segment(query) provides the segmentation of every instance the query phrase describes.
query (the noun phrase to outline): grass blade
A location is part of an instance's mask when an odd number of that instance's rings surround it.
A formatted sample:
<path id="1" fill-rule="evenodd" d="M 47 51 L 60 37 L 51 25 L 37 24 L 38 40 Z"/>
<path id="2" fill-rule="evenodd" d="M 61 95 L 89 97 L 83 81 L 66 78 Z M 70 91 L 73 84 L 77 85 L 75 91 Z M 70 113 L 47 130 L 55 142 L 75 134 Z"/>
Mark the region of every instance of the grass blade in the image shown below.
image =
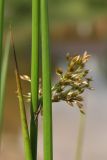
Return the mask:
<path id="1" fill-rule="evenodd" d="M 48 23 L 49 25 L 48 18 L 48 4 L 47 0 L 41 0 L 41 31 L 42 49 L 42 69 L 43 87 L 43 125 L 44 143 L 44 160 L 52 160 L 53 158 L 53 153 L 52 130 L 52 110 L 51 93 L 51 79 L 50 60 L 49 43 L 49 36 Z"/>
<path id="2" fill-rule="evenodd" d="M 30 137 L 32 150 L 33 160 L 36 160 L 37 158 L 37 137 L 38 123 L 35 123 L 34 117 L 34 113 L 37 111 L 38 107 L 38 88 L 39 72 L 39 33 L 40 27 L 39 23 L 40 13 L 40 9 L 39 0 L 32 0 L 32 51 L 31 68 L 31 96 L 32 94 L 31 103 L 31 115 L 30 132 Z"/>
<path id="3" fill-rule="evenodd" d="M 16 55 L 14 43 L 12 31 L 11 32 L 11 39 L 13 50 L 14 59 L 15 63 L 15 72 L 16 78 L 17 90 L 19 102 L 20 111 L 21 121 L 22 130 L 24 145 L 25 155 L 25 159 L 28 160 L 33 160 L 32 158 L 32 154 L 30 141 L 28 128 L 26 114 L 24 102 L 23 97 L 21 85 L 19 72 L 17 60 Z"/>
<path id="4" fill-rule="evenodd" d="M 1 65 L 2 61 L 2 55 L 3 41 L 3 31 L 4 17 L 4 3 L 5 1 L 4 0 L 0 0 L 0 82 L 1 80 L 1 67 L 2 63 Z M 1 81 L 0 84 L 1 86 Z"/>
<path id="5" fill-rule="evenodd" d="M 76 156 L 75 160 L 81 160 L 82 159 L 82 155 L 83 143 L 84 136 L 85 124 L 85 118 L 86 118 L 84 114 L 80 113 L 80 123 L 78 136 L 77 143 Z"/>
<path id="6" fill-rule="evenodd" d="M 0 96 L 0 134 L 1 136 L 2 123 L 3 117 L 4 103 L 5 88 L 6 84 L 6 78 L 7 74 L 8 62 L 9 56 L 10 42 L 10 34 L 7 35 L 7 36 L 5 48 L 4 53 L 2 65 L 1 74 L 1 81 Z"/>

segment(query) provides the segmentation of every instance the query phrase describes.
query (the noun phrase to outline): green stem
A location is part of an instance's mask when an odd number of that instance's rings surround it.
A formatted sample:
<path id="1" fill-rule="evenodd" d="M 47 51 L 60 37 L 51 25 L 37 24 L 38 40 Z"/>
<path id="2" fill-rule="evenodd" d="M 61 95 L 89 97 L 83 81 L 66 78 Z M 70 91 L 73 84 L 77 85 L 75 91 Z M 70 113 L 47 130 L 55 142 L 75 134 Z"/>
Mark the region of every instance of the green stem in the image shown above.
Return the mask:
<path id="1" fill-rule="evenodd" d="M 31 144 L 32 150 L 33 160 L 37 159 L 37 137 L 38 127 L 36 123 L 35 125 L 34 114 L 37 110 L 38 106 L 38 87 L 39 71 L 39 40 L 40 20 L 39 21 L 40 17 L 40 9 L 39 0 L 32 0 L 32 52 L 31 69 L 31 93 L 32 97 L 31 106 L 31 115 L 30 130 L 30 134 Z"/>
<path id="2" fill-rule="evenodd" d="M 44 143 L 44 160 L 52 160 L 53 158 L 53 153 L 52 130 L 52 110 L 51 93 L 51 72 L 50 67 L 51 69 L 50 60 L 49 43 L 49 36 L 48 23 L 49 25 L 48 18 L 48 11 L 47 0 L 41 0 L 41 31 L 42 49 L 42 69 L 43 87 L 43 125 Z"/>
<path id="3" fill-rule="evenodd" d="M 76 156 L 75 160 L 81 160 L 82 159 L 82 155 L 83 143 L 84 136 L 85 124 L 85 115 L 81 113 L 80 114 L 80 123 L 78 136 L 77 143 Z"/>
<path id="4" fill-rule="evenodd" d="M 2 55 L 3 41 L 3 31 L 4 17 L 4 3 L 5 1 L 4 0 L 0 0 L 0 89 L 1 87 L 1 73 L 2 59 Z"/>
<path id="5" fill-rule="evenodd" d="M 8 65 L 9 54 L 10 46 L 10 32 L 7 36 L 5 48 L 4 53 L 2 65 L 1 72 L 1 81 L 0 96 L 0 134 L 1 136 L 2 123 L 3 117 L 4 103 L 5 90 L 6 82 L 7 73 Z"/>

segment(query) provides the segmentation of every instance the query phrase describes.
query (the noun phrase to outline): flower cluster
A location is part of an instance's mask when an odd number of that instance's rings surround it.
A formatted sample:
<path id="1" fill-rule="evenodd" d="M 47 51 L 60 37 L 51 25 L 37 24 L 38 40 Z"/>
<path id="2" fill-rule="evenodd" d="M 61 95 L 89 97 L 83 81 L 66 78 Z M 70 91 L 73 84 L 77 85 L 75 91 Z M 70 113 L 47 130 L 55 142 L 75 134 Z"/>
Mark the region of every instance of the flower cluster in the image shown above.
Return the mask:
<path id="1" fill-rule="evenodd" d="M 82 113 L 85 113 L 83 107 L 83 100 L 82 93 L 83 93 L 85 89 L 93 89 L 90 86 L 90 82 L 93 80 L 87 76 L 89 72 L 89 70 L 85 69 L 85 64 L 88 60 L 90 56 L 86 51 L 83 55 L 72 56 L 69 54 L 66 55 L 67 63 L 67 68 L 65 72 L 60 68 L 59 67 L 56 71 L 56 73 L 59 77 L 59 81 L 52 87 L 52 101 L 54 102 L 58 102 L 62 100 L 67 102 L 69 105 L 74 106 L 75 103 L 79 108 Z"/>
<path id="2" fill-rule="evenodd" d="M 69 105 L 73 106 L 76 104 L 79 108 L 81 113 L 85 113 L 83 105 L 83 98 L 82 94 L 85 90 L 86 89 L 94 89 L 92 88 L 91 88 L 90 83 L 92 80 L 89 76 L 88 78 L 89 69 L 88 71 L 85 67 L 85 65 L 88 60 L 90 56 L 86 51 L 83 55 L 80 55 L 72 56 L 69 54 L 66 55 L 67 63 L 67 68 L 65 72 L 64 72 L 62 68 L 57 68 L 56 70 L 56 74 L 57 74 L 59 79 L 52 88 L 52 102 L 57 102 L 64 101 L 68 103 Z M 39 103 L 37 114 L 37 115 L 41 112 L 42 108 L 42 87 L 41 80 L 40 78 L 39 85 L 39 98 L 41 103 Z M 31 78 L 26 75 L 22 76 L 21 77 L 20 75 L 21 79 L 26 80 L 29 82 L 31 82 Z M 23 96 L 27 98 L 27 101 L 30 101 L 31 99 L 31 93 L 27 93 L 29 94 Z"/>

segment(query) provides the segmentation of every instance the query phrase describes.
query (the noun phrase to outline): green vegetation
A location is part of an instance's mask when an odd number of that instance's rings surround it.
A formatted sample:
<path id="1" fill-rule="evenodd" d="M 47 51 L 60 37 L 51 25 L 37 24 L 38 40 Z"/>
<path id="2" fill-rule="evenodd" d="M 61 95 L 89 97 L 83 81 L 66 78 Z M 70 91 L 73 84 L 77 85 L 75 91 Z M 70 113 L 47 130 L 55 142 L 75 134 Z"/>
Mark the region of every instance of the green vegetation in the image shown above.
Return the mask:
<path id="1" fill-rule="evenodd" d="M 3 32 L 4 18 L 4 0 L 0 0 L 0 86 L 1 84 L 1 67 L 2 63 L 1 65 L 2 61 L 2 53 L 3 49 L 2 51 L 3 47 Z"/>
<path id="2" fill-rule="evenodd" d="M 60 21 L 65 21 L 73 23 L 74 22 L 78 23 L 78 22 L 90 20 L 90 21 L 94 21 L 95 17 L 102 16 L 103 16 L 107 15 L 107 1 L 103 0 L 67 0 L 66 1 L 62 0 L 48 0 L 49 6 L 49 17 L 52 23 L 53 20 L 55 22 L 53 23 Z M 30 1 L 26 0 L 26 3 L 25 0 L 20 2 L 21 1 L 15 0 L 17 1 L 12 0 L 8 0 L 8 7 L 10 11 L 14 13 L 11 15 L 15 22 L 16 16 L 17 15 L 18 15 L 17 18 L 23 21 L 26 20 L 26 17 L 30 17 L 28 19 L 28 21 L 30 21 L 31 9 L 31 5 Z M 17 24 L 17 21 L 16 22 Z"/>
<path id="3" fill-rule="evenodd" d="M 21 123 L 22 127 L 23 139 L 24 143 L 25 157 L 26 160 L 33 160 L 32 155 L 31 147 L 29 135 L 27 121 L 26 117 L 26 113 L 23 99 L 22 89 L 21 88 L 20 77 L 17 69 L 15 70 L 16 78 L 17 88 L 19 103 L 20 111 Z"/>
<path id="4" fill-rule="evenodd" d="M 31 116 L 30 131 L 30 135 L 32 151 L 33 158 L 34 160 L 37 159 L 37 138 L 38 123 L 39 122 L 35 123 L 34 113 L 37 112 L 38 106 L 38 91 L 39 75 L 39 46 L 40 30 L 40 7 L 39 2 L 40 4 L 39 0 L 32 0 L 32 53 L 31 70 L 31 93 L 32 97 L 31 102 Z"/>
<path id="5" fill-rule="evenodd" d="M 69 105 L 74 106 L 76 105 L 79 108 L 81 117 L 80 120 L 81 120 L 78 140 L 77 145 L 76 160 L 80 160 L 81 158 L 82 147 L 84 128 L 84 116 L 85 112 L 83 106 L 83 100 L 82 93 L 87 89 L 92 89 L 90 86 L 91 79 L 92 78 L 88 77 L 89 70 L 85 69 L 85 64 L 88 60 L 90 56 L 86 52 L 82 55 L 76 55 L 72 56 L 69 54 L 66 55 L 67 63 L 67 68 L 65 72 L 60 68 L 55 71 L 58 76 L 58 81 L 51 87 L 51 58 L 49 46 L 50 39 L 49 38 L 49 27 L 48 0 L 41 0 L 39 3 L 39 0 L 32 0 L 32 38 L 31 57 L 32 55 L 31 62 L 31 80 L 27 75 L 21 76 L 20 75 L 15 48 L 12 29 L 8 35 L 5 48 L 3 53 L 3 37 L 4 5 L 4 1 L 0 1 L 1 4 L 0 9 L 0 23 L 1 21 L 0 30 L 1 33 L 0 38 L 0 57 L 2 61 L 0 64 L 1 67 L 0 72 L 0 130 L 2 125 L 5 89 L 6 83 L 6 78 L 8 62 L 9 57 L 10 41 L 11 40 L 13 51 L 13 55 L 15 64 L 14 69 L 15 67 L 15 72 L 17 88 L 17 94 L 19 102 L 20 116 L 22 129 L 22 133 L 24 145 L 25 157 L 26 160 L 37 160 L 37 153 L 38 145 L 37 147 L 38 131 L 38 119 L 39 113 L 43 113 L 43 131 L 44 153 L 44 160 L 53 160 L 53 152 L 52 117 L 52 102 L 57 102 L 64 101 L 68 103 Z M 26 110 L 24 102 L 24 97 L 22 89 L 20 77 L 21 79 L 31 82 L 31 94 L 27 94 L 27 96 L 30 100 L 31 120 L 27 123 Z M 42 82 L 39 82 L 39 69 L 40 71 L 39 59 L 40 49 L 42 53 Z M 28 126 L 30 122 L 30 128 L 29 130 Z"/>
<path id="6" fill-rule="evenodd" d="M 81 160 L 82 154 L 82 150 L 84 134 L 85 120 L 85 112 L 83 104 L 83 100 L 82 93 L 87 89 L 94 89 L 90 87 L 90 82 L 93 80 L 89 77 L 88 76 L 89 70 L 85 69 L 85 64 L 88 60 L 90 56 L 86 52 L 82 55 L 83 56 L 79 55 L 73 57 L 69 54 L 66 55 L 66 58 L 68 63 L 66 71 L 64 72 L 62 68 L 57 68 L 56 73 L 58 75 L 59 79 L 59 81 L 54 84 L 51 89 L 52 98 L 50 100 L 53 102 L 57 102 L 64 101 L 70 105 L 70 106 L 74 107 L 75 105 L 79 108 L 80 112 L 80 124 L 78 136 L 77 140 L 76 159 L 77 160 Z M 42 108 L 44 96 L 48 95 L 45 93 L 44 95 L 43 89 L 41 85 L 41 82 L 39 82 L 39 105 L 36 113 L 35 114 L 35 122 L 37 125 L 39 113 L 43 113 L 44 133 L 44 159 L 46 156 L 46 159 L 51 158 L 52 158 L 52 123 L 51 124 L 50 121 L 52 122 L 52 111 L 51 112 L 49 108 L 49 112 L 47 109 L 47 107 L 45 108 L 44 107 Z M 31 81 L 30 78 L 30 77 L 24 75 L 20 77 L 24 80 Z M 27 95 L 28 100 L 30 99 L 31 101 L 31 96 L 29 95 Z M 45 103 L 49 102 L 48 97 L 47 100 Z M 51 145 L 46 145 L 47 143 Z M 45 81 L 44 86 L 46 83 Z M 48 82 L 47 87 L 49 84 Z M 43 61 L 45 59 L 44 57 Z M 47 91 L 49 90 L 44 90 Z"/>
<path id="7" fill-rule="evenodd" d="M 18 66 L 16 54 L 14 42 L 12 30 L 11 31 L 11 42 L 13 50 L 13 54 L 15 65 L 15 73 L 16 79 L 17 89 L 17 93 L 19 101 L 20 114 L 21 120 L 22 130 L 24 145 L 25 155 L 25 159 L 28 160 L 33 160 L 32 157 L 32 153 L 30 140 L 29 135 L 27 120 L 26 116 L 26 112 L 24 103 L 22 89 L 20 79 L 19 69 Z"/>
<path id="8" fill-rule="evenodd" d="M 42 70 L 43 88 L 43 125 L 44 143 L 44 160 L 52 160 L 53 158 L 53 154 L 52 149 L 53 151 L 52 138 L 52 109 L 51 92 L 51 72 L 50 68 L 51 68 L 49 45 L 49 33 L 48 24 L 49 26 L 48 17 L 48 13 L 47 0 L 41 0 L 41 8 L 40 6 L 41 12 L 41 32 L 42 50 Z"/>
<path id="9" fill-rule="evenodd" d="M 0 75 L 1 73 L 1 78 L 0 93 L 0 135 L 1 137 L 1 132 L 3 120 L 4 107 L 5 93 L 6 81 L 7 75 L 8 61 L 9 57 L 10 43 L 10 33 L 8 33 L 6 41 L 5 49 L 3 53 L 4 53 L 2 60 L 2 65 Z"/>

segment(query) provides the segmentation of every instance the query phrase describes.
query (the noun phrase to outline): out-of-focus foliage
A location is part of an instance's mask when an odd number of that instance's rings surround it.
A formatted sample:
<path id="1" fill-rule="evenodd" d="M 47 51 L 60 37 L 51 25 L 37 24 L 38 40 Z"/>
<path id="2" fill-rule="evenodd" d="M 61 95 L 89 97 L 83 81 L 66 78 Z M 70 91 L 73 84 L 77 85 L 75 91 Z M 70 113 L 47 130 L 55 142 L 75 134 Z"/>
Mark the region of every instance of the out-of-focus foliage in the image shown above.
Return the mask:
<path id="1" fill-rule="evenodd" d="M 65 0 L 61 0 L 55 1 L 57 0 L 51 0 L 50 5 L 50 7 L 52 3 L 52 7 L 53 9 L 51 11 L 53 17 L 57 18 L 62 17 L 64 18 L 64 20 L 78 21 L 90 19 L 93 19 L 94 17 L 104 15 L 106 12 L 107 14 L 107 1 L 103 0 L 74 0 L 76 1 L 72 0 L 68 0 L 64 1 Z"/>
<path id="2" fill-rule="evenodd" d="M 87 20 L 87 18 L 92 20 L 94 17 L 99 16 L 105 15 L 107 12 L 107 1 L 103 0 L 67 0 L 49 0 L 49 11 L 51 19 L 52 20 L 67 20 L 76 21 Z M 31 16 L 31 1 L 27 0 L 19 1 L 21 0 L 8 0 L 7 7 L 7 11 L 6 9 L 7 14 L 6 14 L 9 19 L 10 16 L 10 18 L 15 20 L 19 18 L 20 20 L 24 19 L 25 20 L 27 16 L 28 20 Z"/>
<path id="3" fill-rule="evenodd" d="M 52 27 L 56 25 L 56 29 L 54 33 L 53 34 L 57 31 L 58 32 L 62 31 L 61 34 L 63 33 L 63 29 L 66 32 L 63 28 L 65 24 L 66 26 L 70 24 L 74 29 L 76 25 L 79 34 L 82 35 L 88 35 L 92 32 L 93 35 L 92 28 L 94 23 L 94 27 L 97 21 L 104 19 L 105 16 L 106 18 L 107 12 L 107 1 L 105 0 L 48 0 L 49 4 L 49 13 L 50 23 Z M 31 8 L 32 4 L 31 1 L 27 0 L 19 1 L 21 0 L 8 0 L 6 4 L 5 13 L 5 27 L 8 27 L 10 22 L 11 23 L 14 29 L 15 35 L 16 38 L 15 43 L 18 48 L 19 53 L 24 52 L 20 50 L 25 46 L 23 45 L 27 46 L 26 51 L 27 52 L 30 47 L 31 43 Z M 104 28 L 105 24 L 106 23 L 99 22 Z M 105 30 L 104 32 L 103 36 L 106 36 Z M 73 36 L 72 34 L 72 38 L 74 36 L 75 38 L 75 31 Z M 67 29 L 71 31 L 71 27 Z M 58 24 L 60 29 L 57 28 Z M 67 31 L 67 35 L 71 35 L 68 33 Z M 63 39 L 62 37 L 59 39 Z M 99 28 L 101 28 L 100 25 Z"/>
<path id="4" fill-rule="evenodd" d="M 6 17 L 10 19 L 11 20 L 16 20 L 17 22 L 17 20 L 21 21 L 22 19 L 26 19 L 26 16 L 28 19 L 31 14 L 31 2 L 27 0 L 19 1 L 21 0 L 14 0 L 16 1 L 12 0 L 8 0 L 6 4 Z"/>

